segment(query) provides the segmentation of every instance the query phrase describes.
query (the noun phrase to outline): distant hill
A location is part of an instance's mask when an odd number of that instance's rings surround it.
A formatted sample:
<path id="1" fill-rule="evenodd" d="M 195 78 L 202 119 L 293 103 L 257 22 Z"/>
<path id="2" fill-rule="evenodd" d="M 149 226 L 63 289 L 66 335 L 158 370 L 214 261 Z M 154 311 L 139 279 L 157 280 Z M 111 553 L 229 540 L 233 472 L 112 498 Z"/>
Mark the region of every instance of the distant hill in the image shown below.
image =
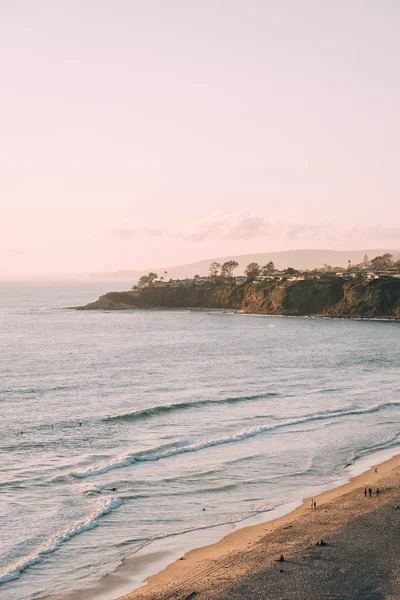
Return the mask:
<path id="1" fill-rule="evenodd" d="M 360 263 L 366 253 L 370 259 L 388 252 L 400 258 L 400 250 L 382 249 L 365 249 L 356 251 L 318 250 L 303 250 L 295 250 L 220 257 L 208 259 L 180 266 L 166 267 L 152 267 L 147 269 L 118 271 L 107 273 L 96 273 L 91 276 L 97 278 L 134 279 L 152 270 L 162 277 L 167 270 L 167 279 L 192 277 L 197 274 L 201 276 L 207 275 L 211 262 L 216 261 L 222 263 L 229 260 L 234 260 L 238 262 L 239 266 L 235 273 L 242 274 L 246 266 L 251 262 L 258 262 L 261 266 L 272 260 L 278 270 L 290 267 L 302 270 L 318 268 L 326 264 L 336 267 L 347 267 L 349 259 L 354 264 Z"/>

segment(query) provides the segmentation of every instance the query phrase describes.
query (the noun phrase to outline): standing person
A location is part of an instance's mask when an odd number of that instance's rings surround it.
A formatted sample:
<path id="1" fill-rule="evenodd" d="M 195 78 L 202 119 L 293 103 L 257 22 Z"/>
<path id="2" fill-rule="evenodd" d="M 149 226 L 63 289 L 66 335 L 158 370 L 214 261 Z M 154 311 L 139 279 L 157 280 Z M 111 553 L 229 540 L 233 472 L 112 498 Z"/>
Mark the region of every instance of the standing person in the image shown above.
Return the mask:
<path id="1" fill-rule="evenodd" d="M 364 495 L 366 498 L 367 494 L 367 488 L 365 488 L 364 491 Z"/>
<path id="2" fill-rule="evenodd" d="M 314 499 L 314 509 L 318 508 L 317 507 L 317 503 Z"/>
<path id="3" fill-rule="evenodd" d="M 376 490 L 376 494 L 379 495 L 380 493 L 380 491 L 378 487 Z"/>
<path id="4" fill-rule="evenodd" d="M 368 490 L 370 498 L 372 495 L 372 489 L 370 488 Z"/>
<path id="5" fill-rule="evenodd" d="M 312 498 L 310 501 L 310 507 L 312 510 L 314 506 L 314 502 Z"/>

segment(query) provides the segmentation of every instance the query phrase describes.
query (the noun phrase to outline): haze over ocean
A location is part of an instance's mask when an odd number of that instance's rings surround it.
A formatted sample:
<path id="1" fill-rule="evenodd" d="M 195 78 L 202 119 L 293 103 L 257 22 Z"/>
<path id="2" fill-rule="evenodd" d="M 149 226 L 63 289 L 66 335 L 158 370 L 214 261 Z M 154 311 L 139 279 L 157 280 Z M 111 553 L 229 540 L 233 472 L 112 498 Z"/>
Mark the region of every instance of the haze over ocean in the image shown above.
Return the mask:
<path id="1" fill-rule="evenodd" d="M 84 304 L 110 288 L 110 284 L 0 284 L 0 363 L 1 367 L 0 474 L 0 593 L 3 600 L 25 600 L 95 585 L 102 575 L 112 572 L 124 558 L 160 548 L 165 536 L 172 536 L 174 546 L 185 550 L 185 531 L 197 530 L 199 539 L 218 524 L 227 524 L 223 532 L 257 514 L 266 519 L 270 511 L 347 480 L 346 465 L 378 450 L 399 447 L 400 380 L 398 373 L 400 354 L 398 323 L 270 317 L 183 311 L 79 312 L 62 310 L 65 306 Z"/>
<path id="2" fill-rule="evenodd" d="M 205 258 L 305 249 L 400 248 L 398 181 L 400 83 L 393 74 L 398 71 L 400 13 L 398 2 L 262 0 L 235 1 L 137 0 L 62 0 L 50 2 L 18 2 L 3 0 L 0 4 L 0 33 L 5 52 L 0 57 L 2 80 L 0 110 L 6 117 L 2 125 L 0 194 L 5 205 L 0 222 L 0 278 L 7 277 L 145 269 L 199 261 Z"/>

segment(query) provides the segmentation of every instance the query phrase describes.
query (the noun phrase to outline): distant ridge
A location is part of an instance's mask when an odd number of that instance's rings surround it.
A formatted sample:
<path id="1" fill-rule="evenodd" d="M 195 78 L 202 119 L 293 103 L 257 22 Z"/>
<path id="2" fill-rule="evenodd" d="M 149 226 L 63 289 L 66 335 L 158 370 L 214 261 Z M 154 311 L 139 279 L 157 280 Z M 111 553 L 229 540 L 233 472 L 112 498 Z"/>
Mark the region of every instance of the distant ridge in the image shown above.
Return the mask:
<path id="1" fill-rule="evenodd" d="M 354 264 L 360 263 L 366 253 L 370 259 L 388 252 L 400 258 L 400 250 L 384 249 L 340 250 L 324 250 L 302 249 L 286 251 L 259 253 L 240 255 L 231 255 L 203 260 L 179 266 L 167 267 L 155 267 L 131 270 L 123 270 L 114 272 L 90 274 L 93 278 L 134 279 L 151 270 L 162 276 L 167 270 L 167 278 L 179 278 L 192 277 L 197 274 L 201 276 L 207 275 L 211 262 L 216 261 L 222 263 L 229 260 L 235 260 L 240 264 L 235 274 L 241 274 L 250 262 L 258 262 L 261 266 L 272 260 L 278 270 L 290 267 L 303 270 L 321 267 L 326 263 L 334 267 L 347 267 L 349 259 Z"/>

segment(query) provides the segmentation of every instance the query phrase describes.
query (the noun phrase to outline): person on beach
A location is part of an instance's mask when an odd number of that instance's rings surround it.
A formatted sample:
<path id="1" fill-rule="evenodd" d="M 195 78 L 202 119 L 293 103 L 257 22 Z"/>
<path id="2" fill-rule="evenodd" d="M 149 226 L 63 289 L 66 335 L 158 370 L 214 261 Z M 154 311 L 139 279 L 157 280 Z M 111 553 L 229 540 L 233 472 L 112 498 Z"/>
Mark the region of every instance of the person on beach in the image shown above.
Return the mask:
<path id="1" fill-rule="evenodd" d="M 312 510 L 314 506 L 314 502 L 312 498 L 310 501 L 310 507 Z"/>
<path id="2" fill-rule="evenodd" d="M 380 493 L 380 491 L 378 487 L 376 490 L 376 494 L 379 495 Z"/>
<path id="3" fill-rule="evenodd" d="M 367 497 L 367 488 L 365 488 L 364 491 L 364 496 Z"/>
<path id="4" fill-rule="evenodd" d="M 317 507 L 317 503 L 314 499 L 314 509 L 318 508 Z"/>
<path id="5" fill-rule="evenodd" d="M 372 497 L 372 490 L 370 487 L 368 491 L 369 492 L 369 496 Z"/>

